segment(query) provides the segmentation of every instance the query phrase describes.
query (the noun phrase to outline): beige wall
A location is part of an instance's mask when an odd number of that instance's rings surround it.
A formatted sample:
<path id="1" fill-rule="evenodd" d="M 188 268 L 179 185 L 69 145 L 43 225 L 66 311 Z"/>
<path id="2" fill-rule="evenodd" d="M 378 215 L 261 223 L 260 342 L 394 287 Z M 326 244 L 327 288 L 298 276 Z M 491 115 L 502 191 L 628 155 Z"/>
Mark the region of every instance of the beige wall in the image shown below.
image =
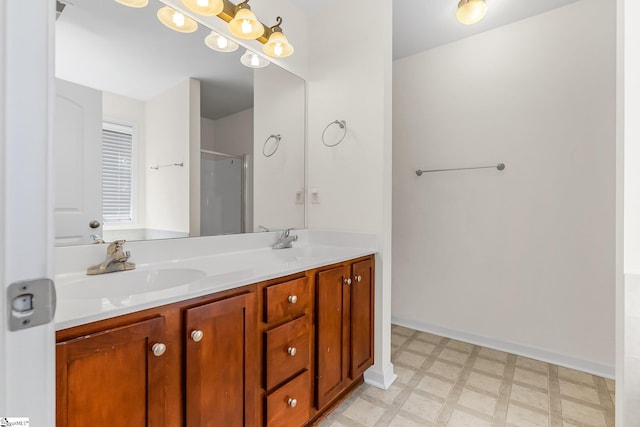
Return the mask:
<path id="1" fill-rule="evenodd" d="M 394 62 L 394 235 L 393 316 L 399 322 L 609 376 L 614 373 L 615 239 L 615 2 L 586 0 Z M 417 178 L 415 170 L 487 165 L 505 162 L 506 168 L 502 173 L 494 169 L 427 174 Z"/>

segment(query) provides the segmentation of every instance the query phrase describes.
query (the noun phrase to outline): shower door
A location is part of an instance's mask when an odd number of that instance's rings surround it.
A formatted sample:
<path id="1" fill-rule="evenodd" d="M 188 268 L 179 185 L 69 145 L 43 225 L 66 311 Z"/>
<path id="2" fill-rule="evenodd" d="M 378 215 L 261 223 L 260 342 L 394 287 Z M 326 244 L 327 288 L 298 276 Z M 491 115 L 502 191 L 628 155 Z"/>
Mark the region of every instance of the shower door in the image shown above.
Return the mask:
<path id="1" fill-rule="evenodd" d="M 245 156 L 233 156 L 206 150 L 201 150 L 201 236 L 241 233 L 245 232 L 246 164 Z"/>

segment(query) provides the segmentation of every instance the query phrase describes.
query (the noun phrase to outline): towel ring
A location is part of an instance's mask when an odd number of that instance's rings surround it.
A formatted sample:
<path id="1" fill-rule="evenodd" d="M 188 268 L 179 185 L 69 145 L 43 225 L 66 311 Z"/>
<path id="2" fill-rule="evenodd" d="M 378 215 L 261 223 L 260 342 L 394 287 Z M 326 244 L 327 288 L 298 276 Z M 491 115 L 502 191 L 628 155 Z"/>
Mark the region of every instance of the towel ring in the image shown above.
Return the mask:
<path id="1" fill-rule="evenodd" d="M 277 151 L 279 146 L 279 142 L 281 141 L 281 136 L 280 134 L 274 135 L 276 134 L 271 134 L 265 141 L 263 145 L 263 149 L 262 151 L 264 156 L 267 157 L 271 157 Z M 267 144 L 273 137 L 276 141 L 275 147 L 271 153 L 267 154 L 266 149 Z"/>
<path id="2" fill-rule="evenodd" d="M 346 121 L 344 120 L 335 120 L 327 125 L 324 129 L 322 133 L 322 141 L 324 145 L 328 147 L 332 147 L 336 146 L 341 143 L 344 139 L 346 135 L 347 130 L 346 125 Z M 337 142 L 333 144 L 328 144 L 325 140 L 325 134 L 329 127 L 335 124 L 336 124 L 341 128 L 339 129 L 343 129 L 343 134 Z"/>

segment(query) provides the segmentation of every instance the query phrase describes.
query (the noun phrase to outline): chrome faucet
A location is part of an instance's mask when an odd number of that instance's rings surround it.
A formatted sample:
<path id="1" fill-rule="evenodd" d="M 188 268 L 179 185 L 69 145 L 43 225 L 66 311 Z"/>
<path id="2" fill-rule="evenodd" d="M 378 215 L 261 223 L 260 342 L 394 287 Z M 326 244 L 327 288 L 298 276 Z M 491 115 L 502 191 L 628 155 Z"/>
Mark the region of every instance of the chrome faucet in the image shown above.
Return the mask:
<path id="1" fill-rule="evenodd" d="M 93 275 L 102 274 L 120 271 L 132 270 L 135 269 L 135 263 L 129 262 L 130 252 L 124 250 L 124 246 L 125 240 L 116 240 L 107 247 L 107 254 L 105 259 L 102 263 L 92 266 L 87 269 L 87 275 Z"/>
<path id="2" fill-rule="evenodd" d="M 279 249 L 292 248 L 292 242 L 299 240 L 297 235 L 290 235 L 291 229 L 285 229 L 282 233 L 276 243 L 272 245 L 272 249 Z"/>

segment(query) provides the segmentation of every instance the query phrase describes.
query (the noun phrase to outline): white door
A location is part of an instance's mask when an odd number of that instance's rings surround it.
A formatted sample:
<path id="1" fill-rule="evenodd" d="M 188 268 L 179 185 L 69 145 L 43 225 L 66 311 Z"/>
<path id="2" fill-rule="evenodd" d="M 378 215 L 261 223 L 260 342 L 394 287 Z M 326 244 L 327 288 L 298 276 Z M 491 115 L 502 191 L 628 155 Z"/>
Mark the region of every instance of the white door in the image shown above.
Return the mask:
<path id="1" fill-rule="evenodd" d="M 55 328 L 52 322 L 18 331 L 8 331 L 7 287 L 13 282 L 29 279 L 53 277 L 53 208 L 51 183 L 53 178 L 51 159 L 53 123 L 53 27 L 55 18 L 55 2 L 47 0 L 0 1 L 0 170 L 0 281 L 0 417 L 29 417 L 30 426 L 55 427 Z"/>
<path id="2" fill-rule="evenodd" d="M 102 236 L 101 155 L 102 121 L 102 93 L 97 90 L 56 78 L 55 124 L 54 128 L 55 212 L 55 234 L 57 246 L 94 243 L 89 237 L 94 234 Z"/>

